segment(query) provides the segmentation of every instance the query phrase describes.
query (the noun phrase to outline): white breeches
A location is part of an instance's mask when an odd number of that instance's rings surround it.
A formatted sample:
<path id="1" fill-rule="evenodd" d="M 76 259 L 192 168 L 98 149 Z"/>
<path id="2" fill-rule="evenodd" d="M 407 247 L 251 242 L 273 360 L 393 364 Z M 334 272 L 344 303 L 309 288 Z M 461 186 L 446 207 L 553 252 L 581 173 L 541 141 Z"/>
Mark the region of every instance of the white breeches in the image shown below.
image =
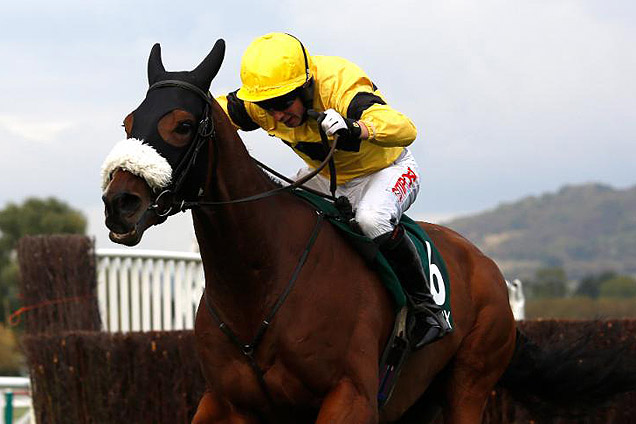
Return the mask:
<path id="1" fill-rule="evenodd" d="M 420 170 L 409 149 L 404 149 L 403 153 L 389 166 L 374 173 L 353 179 L 336 187 L 336 196 L 347 196 L 352 206 L 355 214 L 355 218 L 365 236 L 373 239 L 381 235 L 392 231 L 399 221 L 400 217 L 414 202 L 420 187 Z M 320 174 L 304 184 L 308 187 L 326 194 L 330 194 L 329 189 L 330 184 L 329 179 Z M 315 169 L 306 167 L 299 170 L 294 180 L 298 180 Z"/>

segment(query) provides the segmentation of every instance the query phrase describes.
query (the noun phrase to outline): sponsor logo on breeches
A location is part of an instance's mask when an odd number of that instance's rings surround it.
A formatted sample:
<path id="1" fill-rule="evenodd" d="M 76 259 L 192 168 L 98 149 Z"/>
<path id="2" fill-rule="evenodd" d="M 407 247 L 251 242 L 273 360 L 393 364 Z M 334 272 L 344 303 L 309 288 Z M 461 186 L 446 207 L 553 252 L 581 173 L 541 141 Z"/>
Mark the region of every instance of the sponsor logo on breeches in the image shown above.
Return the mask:
<path id="1" fill-rule="evenodd" d="M 417 175 L 409 166 L 406 172 L 400 176 L 392 189 L 392 191 L 397 197 L 400 202 L 404 200 L 408 193 L 408 191 L 417 179 Z"/>

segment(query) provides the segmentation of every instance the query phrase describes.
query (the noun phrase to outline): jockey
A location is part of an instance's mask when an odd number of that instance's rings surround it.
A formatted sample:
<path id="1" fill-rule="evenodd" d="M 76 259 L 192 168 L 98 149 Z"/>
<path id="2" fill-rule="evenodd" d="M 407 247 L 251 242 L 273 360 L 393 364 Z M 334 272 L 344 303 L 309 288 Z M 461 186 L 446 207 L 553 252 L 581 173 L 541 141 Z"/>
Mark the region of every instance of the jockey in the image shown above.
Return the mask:
<path id="1" fill-rule="evenodd" d="M 420 171 L 408 147 L 416 137 L 416 128 L 409 118 L 389 106 L 381 93 L 361 68 L 343 58 L 330 56 L 311 56 L 297 38 L 285 33 L 270 33 L 255 39 L 243 54 L 240 73 L 242 84 L 241 88 L 217 99 L 237 129 L 249 131 L 261 128 L 289 145 L 309 165 L 297 173 L 296 180 L 308 174 L 323 161 L 327 153 L 321 142 L 319 124 L 331 140 L 338 134 L 338 144 L 333 158 L 337 172 L 336 196 L 347 196 L 355 212 L 355 219 L 363 234 L 374 240 L 397 274 L 407 295 L 410 313 L 415 316 L 415 324 L 409 331 L 408 337 L 412 348 L 416 349 L 441 337 L 451 330 L 440 309 L 433 300 L 429 282 L 414 244 L 398 223 L 401 216 L 415 200 L 420 186 Z M 329 192 L 329 170 L 325 169 L 305 185 L 325 193 Z M 323 113 L 320 124 L 306 115 L 309 108 Z"/>

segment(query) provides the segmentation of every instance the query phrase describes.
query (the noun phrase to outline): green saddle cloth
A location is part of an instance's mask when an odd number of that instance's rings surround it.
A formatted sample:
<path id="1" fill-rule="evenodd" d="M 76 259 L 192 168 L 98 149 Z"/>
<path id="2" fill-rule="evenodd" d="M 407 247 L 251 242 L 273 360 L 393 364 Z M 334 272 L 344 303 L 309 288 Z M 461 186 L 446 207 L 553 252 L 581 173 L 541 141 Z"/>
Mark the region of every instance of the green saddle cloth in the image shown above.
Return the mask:
<path id="1" fill-rule="evenodd" d="M 354 231 L 332 203 L 318 196 L 302 190 L 294 190 L 292 193 L 302 198 L 324 213 L 326 218 L 341 231 L 346 237 L 361 253 L 377 271 L 387 289 L 391 294 L 397 307 L 400 308 L 406 304 L 406 297 L 397 276 L 385 258 L 371 239 Z M 416 246 L 432 287 L 432 295 L 437 304 L 444 307 L 446 318 L 452 326 L 450 304 L 450 280 L 444 260 L 430 237 L 415 221 L 403 214 L 400 222 L 404 227 Z"/>

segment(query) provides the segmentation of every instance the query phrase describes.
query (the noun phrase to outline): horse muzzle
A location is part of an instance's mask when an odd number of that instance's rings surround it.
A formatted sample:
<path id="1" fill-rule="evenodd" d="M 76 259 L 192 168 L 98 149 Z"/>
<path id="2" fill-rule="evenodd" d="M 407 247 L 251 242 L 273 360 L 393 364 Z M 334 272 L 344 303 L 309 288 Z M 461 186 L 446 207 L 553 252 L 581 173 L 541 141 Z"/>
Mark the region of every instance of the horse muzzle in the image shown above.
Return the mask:
<path id="1" fill-rule="evenodd" d="M 146 229 L 165 220 L 148 207 L 153 203 L 151 191 L 142 179 L 124 171 L 115 173 L 114 177 L 105 190 L 102 196 L 105 208 L 105 224 L 110 231 L 109 238 L 115 243 L 133 246 L 139 243 Z"/>

